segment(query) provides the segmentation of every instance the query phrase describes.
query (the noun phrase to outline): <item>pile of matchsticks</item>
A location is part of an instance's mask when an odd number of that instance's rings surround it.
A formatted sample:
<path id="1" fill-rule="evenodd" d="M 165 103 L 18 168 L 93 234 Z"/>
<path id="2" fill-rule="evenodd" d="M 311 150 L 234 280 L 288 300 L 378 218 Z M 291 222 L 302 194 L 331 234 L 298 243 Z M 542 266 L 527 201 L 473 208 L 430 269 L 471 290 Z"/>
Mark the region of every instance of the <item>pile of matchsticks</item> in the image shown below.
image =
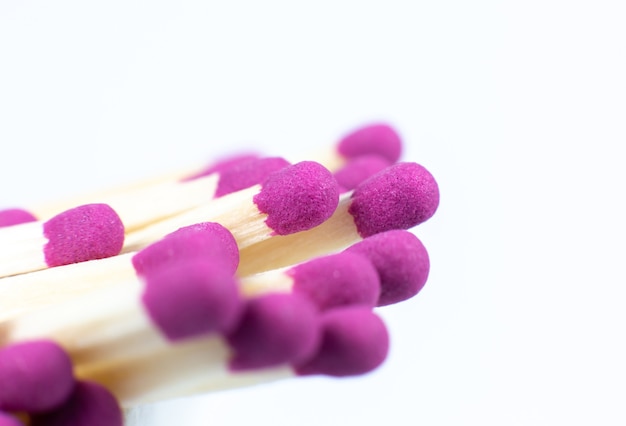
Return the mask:
<path id="1" fill-rule="evenodd" d="M 352 130 L 322 156 L 296 161 L 257 155 L 237 155 L 200 167 L 73 199 L 35 207 L 0 210 L 0 425 L 123 425 L 123 410 L 146 403 L 299 376 L 322 375 L 341 377 L 366 374 L 382 364 L 388 352 L 388 333 L 375 308 L 401 302 L 418 294 L 428 278 L 429 260 L 426 249 L 410 230 L 433 216 L 439 203 L 438 183 L 420 163 L 401 161 L 402 144 L 397 132 L 388 124 L 376 123 Z"/>

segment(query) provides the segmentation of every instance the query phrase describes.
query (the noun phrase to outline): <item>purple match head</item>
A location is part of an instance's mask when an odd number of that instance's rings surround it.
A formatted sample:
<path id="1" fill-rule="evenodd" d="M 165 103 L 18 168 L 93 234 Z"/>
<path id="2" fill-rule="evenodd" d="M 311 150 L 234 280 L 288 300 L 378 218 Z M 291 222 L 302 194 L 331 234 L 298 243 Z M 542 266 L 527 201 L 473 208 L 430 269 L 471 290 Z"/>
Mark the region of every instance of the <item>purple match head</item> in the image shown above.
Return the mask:
<path id="1" fill-rule="evenodd" d="M 261 213 L 267 214 L 266 224 L 277 235 L 286 235 L 310 229 L 322 223 L 332 215 L 338 205 L 339 195 L 338 184 L 330 172 L 320 164 L 312 161 L 304 161 L 272 173 L 262 185 L 261 191 L 252 199 Z"/>
<path id="2" fill-rule="evenodd" d="M 38 340 L 17 343 L 0 349 L 0 410 L 11 411 L 41 412 L 55 408 L 68 398 L 75 385 L 71 360 L 64 350 L 57 344 L 48 340 Z"/>
<path id="3" fill-rule="evenodd" d="M 349 161 L 340 169 L 333 174 L 343 192 L 346 192 L 354 189 L 361 183 L 371 176 L 383 170 L 393 163 L 386 158 L 379 155 L 370 154 L 355 158 Z"/>
<path id="4" fill-rule="evenodd" d="M 188 181 L 207 176 L 214 173 L 218 173 L 235 165 L 259 158 L 259 155 L 254 153 L 242 153 L 235 155 L 226 157 L 219 160 L 209 165 L 205 168 L 197 173 L 187 177 L 182 180 L 183 182 Z"/>
<path id="5" fill-rule="evenodd" d="M 376 123 L 359 128 L 343 137 L 338 144 L 338 152 L 346 158 L 355 158 L 363 155 L 372 154 L 379 155 L 387 159 L 392 163 L 398 161 L 402 152 L 402 142 L 400 136 L 390 125 L 382 123 Z"/>
<path id="6" fill-rule="evenodd" d="M 230 367 L 233 371 L 256 369 L 297 362 L 311 356 L 318 344 L 319 334 L 318 314 L 316 308 L 308 299 L 296 294 L 272 293 L 253 298 L 248 300 L 241 320 L 235 331 L 227 336 L 227 340 L 234 353 L 230 363 Z"/>
<path id="7" fill-rule="evenodd" d="M 410 298 L 417 294 L 423 287 L 427 280 L 430 266 L 427 250 L 418 238 L 410 232 L 403 230 L 393 230 L 371 236 L 349 247 L 345 252 L 364 256 L 374 265 L 380 278 L 381 292 L 376 306 L 382 306 L 397 303 Z"/>
<path id="8" fill-rule="evenodd" d="M 12 208 L 8 209 L 0 210 L 0 228 L 7 227 L 24 223 L 33 222 L 38 220 L 33 214 L 26 210 L 18 208 Z"/>
<path id="9" fill-rule="evenodd" d="M 291 268 L 288 273 L 293 278 L 293 291 L 306 296 L 316 304 L 321 311 L 342 306 L 357 305 L 363 305 L 369 307 L 374 307 L 379 299 L 380 285 L 378 274 L 372 263 L 363 257 L 344 252 L 314 259 Z"/>
<path id="10" fill-rule="evenodd" d="M 429 219 L 435 212 L 439 203 L 439 189 L 434 177 L 422 166 L 416 163 L 402 162 L 393 165 L 374 175 L 359 185 L 352 194 L 349 212 L 353 217 L 358 233 L 364 238 L 382 232 L 394 229 L 409 229 Z"/>
<path id="11" fill-rule="evenodd" d="M 124 225 L 115 211 L 106 204 L 88 204 L 71 209 L 59 214 L 45 222 L 43 226 L 44 236 L 49 240 L 44 247 L 44 254 L 47 265 L 51 267 L 110 257 L 120 253 L 124 243 Z"/>
<path id="12" fill-rule="evenodd" d="M 193 258 L 218 259 L 223 262 L 223 266 L 234 275 L 239 263 L 239 253 L 236 241 L 230 231 L 220 224 L 213 222 L 204 222 L 181 228 L 167 235 L 162 239 L 146 247 L 133 256 L 132 262 L 137 274 L 144 275 L 150 271 L 183 260 Z"/>
<path id="13" fill-rule="evenodd" d="M 70 397 L 62 405 L 51 411 L 31 416 L 31 426 L 123 426 L 123 415 L 117 400 L 108 390 L 99 384 L 86 381 L 78 381 Z"/>
<path id="14" fill-rule="evenodd" d="M 0 411 L 0 426 L 24 426 L 24 424 L 16 418 L 12 416 L 7 413 L 4 413 Z"/>
<path id="15" fill-rule="evenodd" d="M 233 328 L 241 312 L 242 304 L 237 283 L 231 271 L 220 260 L 194 258 L 184 261 L 176 262 L 166 267 L 151 270 L 145 277 L 145 288 L 142 298 L 143 305 L 152 321 L 169 340 L 175 341 L 216 332 L 226 332 Z"/>
<path id="16" fill-rule="evenodd" d="M 288 161 L 280 157 L 268 157 L 266 158 L 253 159 L 246 161 L 241 161 L 230 167 L 225 167 L 220 173 L 219 179 L 215 195 L 216 198 L 260 184 L 272 173 L 290 165 Z"/>
<path id="17" fill-rule="evenodd" d="M 367 373 L 373 370 L 383 363 L 388 353 L 389 347 L 389 336 L 385 325 L 382 320 L 369 309 L 362 307 L 347 307 L 328 311 L 322 315 L 321 322 L 322 332 L 321 343 L 316 354 L 311 359 L 299 364 L 295 364 L 296 374 L 303 375 L 323 374 L 338 377 L 359 375 Z"/>

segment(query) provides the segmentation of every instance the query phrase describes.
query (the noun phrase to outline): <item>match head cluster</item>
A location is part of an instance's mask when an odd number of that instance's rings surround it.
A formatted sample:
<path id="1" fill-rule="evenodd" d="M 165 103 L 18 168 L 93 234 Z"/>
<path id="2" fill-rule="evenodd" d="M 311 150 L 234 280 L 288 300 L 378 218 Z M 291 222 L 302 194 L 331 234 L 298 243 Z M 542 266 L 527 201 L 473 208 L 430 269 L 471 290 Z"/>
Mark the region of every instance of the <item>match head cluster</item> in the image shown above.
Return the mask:
<path id="1" fill-rule="evenodd" d="M 203 220 L 185 224 L 130 252 L 131 256 L 119 267 L 135 277 L 141 289 L 138 295 L 129 292 L 127 305 L 133 305 L 148 325 L 140 336 L 156 333 L 165 343 L 161 351 L 204 339 L 215 339 L 225 346 L 228 355 L 220 366 L 233 376 L 280 367 L 289 368 L 293 376 L 325 375 L 339 377 L 366 374 L 383 364 L 389 349 L 389 334 L 377 311 L 382 307 L 406 301 L 419 293 L 427 281 L 430 265 L 428 251 L 412 229 L 435 215 L 439 202 L 439 187 L 429 171 L 416 162 L 399 162 L 403 145 L 397 132 L 388 124 L 378 123 L 348 133 L 332 149 L 341 166 L 332 169 L 312 159 L 292 164 L 282 158 L 249 153 L 224 158 L 201 170 L 192 171 L 175 184 L 183 186 L 208 177 L 216 177 L 216 191 L 207 197 L 207 212 L 220 211 Z M 19 323 L 20 317 L 0 322 L 0 426 L 21 425 L 18 415 L 28 415 L 30 425 L 122 425 L 122 396 L 80 372 L 90 370 L 72 351 L 43 332 L 41 338 L 3 344 L 2 331 Z M 72 264 L 102 265 L 119 258 L 128 251 L 125 244 L 135 231 L 125 231 L 124 218 L 105 202 L 68 207 L 63 213 L 43 218 L 23 209 L 0 210 L 0 239 L 5 234 L 16 247 L 26 245 L 39 232 L 42 243 L 33 250 L 43 256 L 43 266 L 10 270 L 0 277 L 0 287 L 15 274 L 31 274 L 35 279 L 43 268 L 65 268 L 69 282 L 73 279 Z M 284 250 L 291 250 L 289 236 L 311 236 L 303 243 L 313 253 L 320 252 L 322 238 L 315 237 L 318 228 L 344 242 L 298 263 L 243 273 L 240 254 L 245 228 L 265 230 L 262 244 L 282 245 Z M 115 366 L 121 359 L 97 359 L 97 363 Z M 212 219 L 224 217 L 223 206 L 230 206 L 227 223 Z M 267 249 L 267 264 L 280 263 Z M 110 321 L 127 321 L 117 317 L 111 313 Z M 91 283 L 85 282 L 85 294 Z M 250 208 L 239 207 L 247 202 Z"/>

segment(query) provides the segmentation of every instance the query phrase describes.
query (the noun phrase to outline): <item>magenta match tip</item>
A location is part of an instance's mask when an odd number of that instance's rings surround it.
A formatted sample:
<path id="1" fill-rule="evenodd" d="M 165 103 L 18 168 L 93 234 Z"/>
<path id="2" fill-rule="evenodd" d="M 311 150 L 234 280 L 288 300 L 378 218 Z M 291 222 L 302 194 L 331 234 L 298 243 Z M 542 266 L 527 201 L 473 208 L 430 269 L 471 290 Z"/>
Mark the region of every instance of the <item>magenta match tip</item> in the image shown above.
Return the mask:
<path id="1" fill-rule="evenodd" d="M 393 163 L 399 160 L 402 150 L 402 142 L 400 136 L 389 124 L 379 123 L 362 127 L 343 137 L 338 144 L 338 152 L 346 158 L 355 158 L 363 155 L 374 154 L 384 157 Z"/>
<path id="2" fill-rule="evenodd" d="M 317 346 L 319 337 L 319 327 L 317 310 L 307 299 L 296 294 L 277 294 L 267 294 L 248 300 L 242 319 L 234 332 L 227 336 L 227 340 L 234 352 L 230 364 L 230 368 L 235 371 L 263 368 L 296 362 L 309 357 Z"/>
<path id="3" fill-rule="evenodd" d="M 183 179 L 182 180 L 183 182 L 192 180 L 206 176 L 210 175 L 210 174 L 222 172 L 224 170 L 237 165 L 237 164 L 242 163 L 259 158 L 259 155 L 255 153 L 242 153 L 236 155 L 230 156 L 220 159 L 216 162 L 212 163 L 199 172 Z"/>
<path id="4" fill-rule="evenodd" d="M 123 426 L 123 417 L 121 409 L 116 399 L 107 389 L 100 385 L 95 383 L 84 381 L 79 381 L 70 397 L 59 407 L 51 411 L 31 416 L 31 426 Z"/>
<path id="5" fill-rule="evenodd" d="M 434 177 L 422 166 L 416 163 L 403 162 L 395 164 L 372 176 L 357 187 L 353 192 L 349 212 L 353 217 L 358 233 L 364 238 L 382 232 L 394 229 L 409 229 L 429 219 L 435 212 L 439 203 L 439 189 Z"/>
<path id="6" fill-rule="evenodd" d="M 255 196 L 253 200 L 260 212 L 267 214 L 266 225 L 278 235 L 285 235 L 309 229 L 320 224 L 330 217 L 337 207 L 339 198 L 339 190 L 337 182 L 329 171 L 318 163 L 310 161 L 304 161 L 272 173 L 262 185 L 262 190 Z"/>
<path id="7" fill-rule="evenodd" d="M 220 173 L 218 185 L 215 193 L 215 197 L 219 197 L 248 188 L 261 183 L 272 173 L 291 165 L 288 161 L 280 157 L 270 157 L 266 158 L 254 159 L 239 162 L 233 166 L 224 168 Z"/>
<path id="8" fill-rule="evenodd" d="M 124 238 L 124 227 L 117 213 L 107 204 L 88 204 L 71 209 L 59 214 L 43 224 L 44 234 L 48 241 L 44 248 L 44 254 L 47 265 L 51 267 L 110 257 L 119 254 L 123 246 Z"/>
<path id="9" fill-rule="evenodd" d="M 12 208 L 8 209 L 0 210 L 0 228 L 7 227 L 24 223 L 32 222 L 37 221 L 37 218 L 32 214 L 26 210 L 18 208 Z"/>
<path id="10" fill-rule="evenodd" d="M 386 158 L 379 155 L 374 155 L 366 155 L 352 159 L 340 169 L 333 174 L 344 193 L 345 192 L 352 190 L 368 178 L 390 166 L 393 163 Z"/>
<path id="11" fill-rule="evenodd" d="M 322 335 L 321 344 L 316 355 L 311 359 L 295 366 L 296 373 L 300 375 L 320 374 L 340 377 L 364 374 L 373 370 L 383 363 L 388 353 L 389 347 L 389 336 L 385 325 L 382 320 L 369 309 L 362 307 L 348 307 L 328 311 L 321 317 Z"/>
<path id="12" fill-rule="evenodd" d="M 374 265 L 380 278 L 381 291 L 377 306 L 382 306 L 400 302 L 415 296 L 423 287 L 427 280 L 430 266 L 427 250 L 418 238 L 410 232 L 403 230 L 393 230 L 371 236 L 349 247 L 346 252 L 364 256 Z"/>
<path id="13" fill-rule="evenodd" d="M 0 411 L 0 426 L 24 426 L 24 424 L 20 421 L 7 413 L 4 413 Z"/>
<path id="14" fill-rule="evenodd" d="M 204 222 L 181 228 L 167 235 L 162 239 L 146 247 L 133 256 L 132 261 L 134 268 L 139 275 L 144 275 L 150 271 L 173 263 L 192 258 L 218 259 L 223 261 L 223 266 L 230 272 L 234 274 L 239 264 L 239 253 L 237 244 L 235 239 L 229 230 L 220 224 L 212 222 Z"/>
<path id="15" fill-rule="evenodd" d="M 341 306 L 358 305 L 374 307 L 379 299 L 380 285 L 378 274 L 372 263 L 363 257 L 344 252 L 317 258 L 294 267 L 287 273 L 293 277 L 293 291 L 305 295 L 315 303 L 321 311 Z"/>
<path id="16" fill-rule="evenodd" d="M 150 271 L 145 277 L 145 288 L 142 299 L 145 309 L 154 323 L 167 338 L 174 341 L 211 333 L 229 331 L 235 324 L 241 312 L 242 304 L 237 283 L 231 271 L 219 260 L 194 258 Z"/>
<path id="17" fill-rule="evenodd" d="M 46 340 L 39 340 L 17 343 L 0 349 L 0 410 L 11 411 L 41 412 L 55 408 L 69 397 L 75 384 L 71 360 L 64 350 L 54 342 Z"/>

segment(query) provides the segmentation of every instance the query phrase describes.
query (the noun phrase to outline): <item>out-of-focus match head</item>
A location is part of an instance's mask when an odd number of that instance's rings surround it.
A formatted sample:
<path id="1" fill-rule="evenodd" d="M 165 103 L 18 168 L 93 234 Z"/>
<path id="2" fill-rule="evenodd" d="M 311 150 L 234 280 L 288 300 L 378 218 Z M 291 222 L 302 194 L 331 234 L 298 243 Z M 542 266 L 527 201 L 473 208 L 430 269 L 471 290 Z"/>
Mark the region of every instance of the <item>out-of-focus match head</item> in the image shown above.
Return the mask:
<path id="1" fill-rule="evenodd" d="M 123 246 L 124 238 L 124 226 L 120 218 L 114 210 L 106 204 L 87 204 L 66 211 L 57 215 L 45 222 L 43 226 L 44 236 L 49 240 L 44 247 L 44 254 L 47 265 L 51 267 L 110 257 L 119 254 Z"/>
<path id="2" fill-rule="evenodd" d="M 317 258 L 293 267 L 287 273 L 293 278 L 293 291 L 304 295 L 313 301 L 321 311 L 342 306 L 359 305 L 374 307 L 378 301 L 380 292 L 380 284 L 378 274 L 372 263 L 364 257 L 344 252 Z"/>
<path id="3" fill-rule="evenodd" d="M 381 292 L 376 306 L 382 306 L 400 302 L 415 296 L 423 287 L 427 280 L 430 268 L 429 257 L 426 249 L 420 240 L 411 232 L 403 230 L 392 230 L 371 236 L 347 248 L 345 252 L 364 256 L 374 265 L 380 278 Z"/>
<path id="4" fill-rule="evenodd" d="M 326 311 L 321 318 L 322 337 L 319 348 L 315 356 L 305 362 L 295 365 L 296 374 L 303 375 L 321 374 L 338 377 L 358 375 L 368 373 L 382 364 L 388 354 L 389 346 L 389 336 L 385 325 L 381 319 L 369 309 L 364 307 L 347 307 Z"/>
<path id="5" fill-rule="evenodd" d="M 142 302 L 150 318 L 162 333 L 171 341 L 175 341 L 211 333 L 226 332 L 234 327 L 240 315 L 243 303 L 239 293 L 238 285 L 231 270 L 225 267 L 220 259 L 192 258 L 149 271 L 144 277 L 145 285 Z"/>
<path id="6" fill-rule="evenodd" d="M 146 247 L 133 256 L 132 261 L 134 268 L 139 275 L 144 275 L 150 271 L 185 259 L 198 258 L 221 259 L 227 270 L 234 274 L 239 264 L 239 253 L 236 241 L 231 232 L 219 223 L 211 222 L 203 222 L 184 227 L 167 235 L 162 239 Z"/>
<path id="7" fill-rule="evenodd" d="M 0 426 L 24 426 L 24 424 L 16 418 L 7 413 L 4 413 L 0 411 Z"/>
<path id="8" fill-rule="evenodd" d="M 16 343 L 0 349 L 0 410 L 9 411 L 41 412 L 53 409 L 65 401 L 69 396 L 75 385 L 71 360 L 64 350 L 51 340 L 35 340 Z"/>
<path id="9" fill-rule="evenodd" d="M 215 197 L 219 197 L 248 188 L 261 183 L 272 173 L 290 165 L 288 161 L 280 157 L 266 157 L 262 158 L 257 158 L 239 162 L 230 167 L 225 167 L 220 173 L 219 179 L 215 195 Z"/>
<path id="10" fill-rule="evenodd" d="M 435 212 L 439 203 L 439 188 L 434 178 L 429 171 L 417 163 L 402 162 L 394 164 L 371 177 L 359 185 L 352 194 L 349 212 L 353 217 L 357 230 L 361 237 L 365 238 L 378 233 L 394 229 L 409 229 L 429 219 Z"/>
<path id="11" fill-rule="evenodd" d="M 233 333 L 227 335 L 227 340 L 233 351 L 233 356 L 229 365 L 233 371 L 256 369 L 297 362 L 310 356 L 317 346 L 319 339 L 319 320 L 317 310 L 313 304 L 306 298 L 296 294 L 272 293 L 248 299 L 241 321 Z"/>
<path id="12" fill-rule="evenodd" d="M 253 199 L 259 211 L 267 215 L 266 224 L 277 235 L 286 235 L 312 228 L 320 224 L 330 217 L 337 207 L 339 198 L 339 186 L 329 170 L 320 164 L 312 161 L 304 161 L 284 168 L 271 174 L 262 185 L 262 189 Z"/>
<path id="13" fill-rule="evenodd" d="M 33 222 L 38 220 L 33 214 L 26 210 L 19 208 L 12 208 L 8 209 L 0 210 L 0 228 L 7 227 L 24 223 Z"/>
<path id="14" fill-rule="evenodd" d="M 224 157 L 213 163 L 212 163 L 197 173 L 182 179 L 183 182 L 207 176 L 214 173 L 218 173 L 235 165 L 259 158 L 259 155 L 255 153 L 240 153 L 240 154 Z"/>
<path id="15" fill-rule="evenodd" d="M 383 123 L 374 123 L 357 129 L 343 137 L 338 144 L 338 152 L 346 158 L 355 158 L 363 155 L 372 154 L 376 154 L 385 157 L 392 163 L 398 161 L 402 152 L 402 142 L 398 133 L 390 125 Z"/>
<path id="16" fill-rule="evenodd" d="M 371 176 L 390 166 L 393 163 L 383 156 L 373 154 L 369 154 L 352 159 L 346 163 L 343 167 L 336 171 L 334 175 L 343 193 L 354 189 L 361 183 Z"/>
<path id="17" fill-rule="evenodd" d="M 121 409 L 115 397 L 104 387 L 96 383 L 85 381 L 78 381 L 71 395 L 62 405 L 51 411 L 31 416 L 31 426 L 123 426 L 123 417 Z"/>

